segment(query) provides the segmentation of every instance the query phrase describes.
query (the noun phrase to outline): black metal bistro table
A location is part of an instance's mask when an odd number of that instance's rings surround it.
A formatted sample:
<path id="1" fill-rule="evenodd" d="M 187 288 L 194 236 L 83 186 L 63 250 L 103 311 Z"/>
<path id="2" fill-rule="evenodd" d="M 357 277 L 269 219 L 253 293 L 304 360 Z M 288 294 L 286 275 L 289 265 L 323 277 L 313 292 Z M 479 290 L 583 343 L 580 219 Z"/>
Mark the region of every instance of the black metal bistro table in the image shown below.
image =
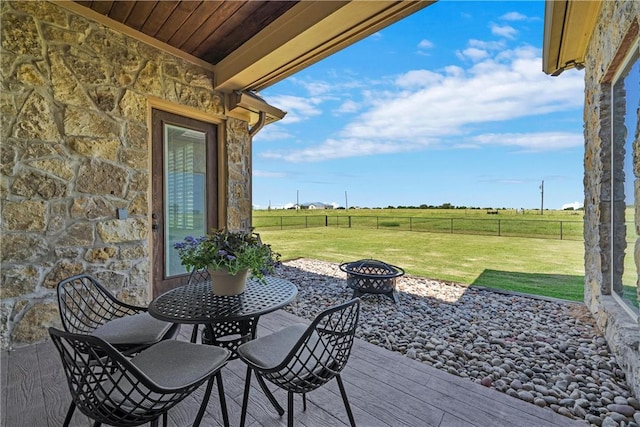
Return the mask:
<path id="1" fill-rule="evenodd" d="M 149 312 L 153 317 L 169 322 L 187 324 L 203 324 L 207 330 L 209 343 L 225 347 L 232 351 L 232 358 L 238 357 L 235 351 L 238 345 L 256 337 L 257 321 L 261 315 L 277 310 L 290 303 L 297 296 L 297 289 L 293 283 L 276 277 L 266 276 L 264 284 L 248 278 L 245 292 L 239 295 L 227 296 L 220 296 L 212 293 L 210 281 L 198 282 L 179 287 L 169 291 L 155 298 L 149 306 Z M 227 335 L 239 337 L 232 340 L 222 340 Z"/>
<path id="2" fill-rule="evenodd" d="M 266 276 L 264 284 L 251 279 L 247 280 L 245 292 L 239 295 L 229 296 L 221 296 L 213 294 L 210 281 L 198 282 L 175 288 L 155 298 L 149 306 L 149 312 L 153 317 L 169 322 L 187 324 L 204 325 L 210 338 L 209 342 L 203 340 L 204 343 L 219 345 L 232 351 L 231 358 L 237 358 L 236 350 L 239 345 L 256 337 L 257 322 L 261 315 L 277 310 L 290 303 L 296 296 L 298 291 L 293 283 L 276 277 Z M 259 385 L 280 415 L 284 415 L 284 410 L 279 404 L 262 379 L 256 375 Z M 231 340 L 223 340 L 219 332 L 225 335 L 239 336 Z"/>

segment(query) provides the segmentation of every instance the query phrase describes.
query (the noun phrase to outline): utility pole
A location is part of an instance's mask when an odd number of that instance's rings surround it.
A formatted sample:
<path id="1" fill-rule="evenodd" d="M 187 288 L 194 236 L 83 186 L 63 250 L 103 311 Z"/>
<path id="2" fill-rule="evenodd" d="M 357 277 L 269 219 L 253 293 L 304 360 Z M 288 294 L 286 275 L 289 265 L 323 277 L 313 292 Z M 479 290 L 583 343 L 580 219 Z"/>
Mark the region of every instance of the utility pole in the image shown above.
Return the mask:
<path id="1" fill-rule="evenodd" d="M 349 206 L 348 205 L 347 192 L 345 189 L 345 208 L 347 211 Z"/>
<path id="2" fill-rule="evenodd" d="M 540 187 L 541 193 L 541 203 L 540 214 L 543 215 L 544 201 L 544 181 L 543 179 Z"/>

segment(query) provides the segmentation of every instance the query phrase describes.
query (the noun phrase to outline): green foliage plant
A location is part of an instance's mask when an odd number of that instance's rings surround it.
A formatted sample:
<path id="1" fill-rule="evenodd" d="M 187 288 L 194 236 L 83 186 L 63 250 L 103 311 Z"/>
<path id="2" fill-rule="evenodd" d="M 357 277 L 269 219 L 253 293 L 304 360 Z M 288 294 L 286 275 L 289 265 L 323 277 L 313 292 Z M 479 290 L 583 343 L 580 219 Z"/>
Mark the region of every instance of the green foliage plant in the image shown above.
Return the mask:
<path id="1" fill-rule="evenodd" d="M 234 231 L 224 229 L 215 230 L 204 236 L 195 238 L 191 236 L 185 237 L 183 241 L 173 245 L 178 252 L 182 264 L 190 271 L 206 268 L 217 270 L 226 270 L 229 274 L 234 275 L 243 270 L 249 270 L 253 278 L 264 283 L 264 276 L 273 272 L 275 267 L 280 262 L 280 254 L 273 251 L 270 245 L 262 242 L 259 235 L 251 231 L 238 230 Z"/>

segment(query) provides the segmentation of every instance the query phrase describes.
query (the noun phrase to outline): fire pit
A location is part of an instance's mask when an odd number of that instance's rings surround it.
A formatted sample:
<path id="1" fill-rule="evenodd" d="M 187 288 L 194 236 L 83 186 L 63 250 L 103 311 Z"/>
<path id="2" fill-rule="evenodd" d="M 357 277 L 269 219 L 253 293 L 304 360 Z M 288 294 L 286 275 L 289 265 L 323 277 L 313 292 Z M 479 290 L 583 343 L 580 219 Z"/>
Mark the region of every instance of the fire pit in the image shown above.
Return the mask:
<path id="1" fill-rule="evenodd" d="M 396 278 L 405 274 L 403 268 L 388 264 L 378 260 L 368 259 L 341 264 L 340 269 L 347 274 L 347 285 L 354 289 L 353 297 L 357 297 L 365 293 L 383 294 L 392 299 L 395 303 L 399 303 L 396 287 Z"/>

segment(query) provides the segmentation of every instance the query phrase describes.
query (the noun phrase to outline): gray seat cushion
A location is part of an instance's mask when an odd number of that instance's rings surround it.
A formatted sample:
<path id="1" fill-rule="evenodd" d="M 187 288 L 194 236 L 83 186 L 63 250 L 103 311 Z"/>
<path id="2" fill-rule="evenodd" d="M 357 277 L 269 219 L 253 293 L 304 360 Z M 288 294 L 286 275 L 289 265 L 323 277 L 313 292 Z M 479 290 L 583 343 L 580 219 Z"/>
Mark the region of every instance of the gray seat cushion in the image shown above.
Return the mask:
<path id="1" fill-rule="evenodd" d="M 248 342 L 238 347 L 237 352 L 239 356 L 259 368 L 264 369 L 270 369 L 275 367 L 282 363 L 293 347 L 307 329 L 307 326 L 303 324 L 296 324 L 271 334 Z"/>
<path id="2" fill-rule="evenodd" d="M 276 372 L 272 369 L 282 364 L 297 342 L 309 327 L 303 324 L 296 324 L 269 335 L 260 338 L 241 345 L 236 352 L 246 362 L 253 365 L 258 370 Z M 323 341 L 314 329 L 309 337 L 305 340 L 305 344 L 296 351 L 295 357 L 288 361 L 284 368 L 278 374 L 292 383 L 302 382 L 321 374 L 326 368 L 330 367 L 332 358 L 329 350 L 330 344 Z"/>
<path id="3" fill-rule="evenodd" d="M 113 345 L 144 344 L 153 344 L 163 339 L 173 324 L 156 319 L 146 312 L 127 316 L 114 319 L 96 328 L 92 334 L 104 340 Z"/>
<path id="4" fill-rule="evenodd" d="M 205 345 L 173 340 L 165 340 L 143 351 L 131 359 L 132 363 L 145 373 L 148 377 L 161 386 L 170 388 L 181 387 L 206 377 L 218 369 L 226 362 L 230 355 L 229 351 L 220 347 Z"/>
<path id="5" fill-rule="evenodd" d="M 228 350 L 219 347 L 195 344 L 173 340 L 165 340 L 148 348 L 131 359 L 131 362 L 156 384 L 166 388 L 181 388 L 199 381 L 209 376 L 222 367 L 231 354 Z M 102 381 L 98 394 L 103 400 L 126 411 L 131 411 L 135 413 L 142 413 L 147 410 L 164 408 L 166 398 L 161 394 L 153 392 L 140 383 L 132 385 L 133 377 L 131 373 L 124 374 L 120 373 L 115 375 L 113 380 Z"/>

